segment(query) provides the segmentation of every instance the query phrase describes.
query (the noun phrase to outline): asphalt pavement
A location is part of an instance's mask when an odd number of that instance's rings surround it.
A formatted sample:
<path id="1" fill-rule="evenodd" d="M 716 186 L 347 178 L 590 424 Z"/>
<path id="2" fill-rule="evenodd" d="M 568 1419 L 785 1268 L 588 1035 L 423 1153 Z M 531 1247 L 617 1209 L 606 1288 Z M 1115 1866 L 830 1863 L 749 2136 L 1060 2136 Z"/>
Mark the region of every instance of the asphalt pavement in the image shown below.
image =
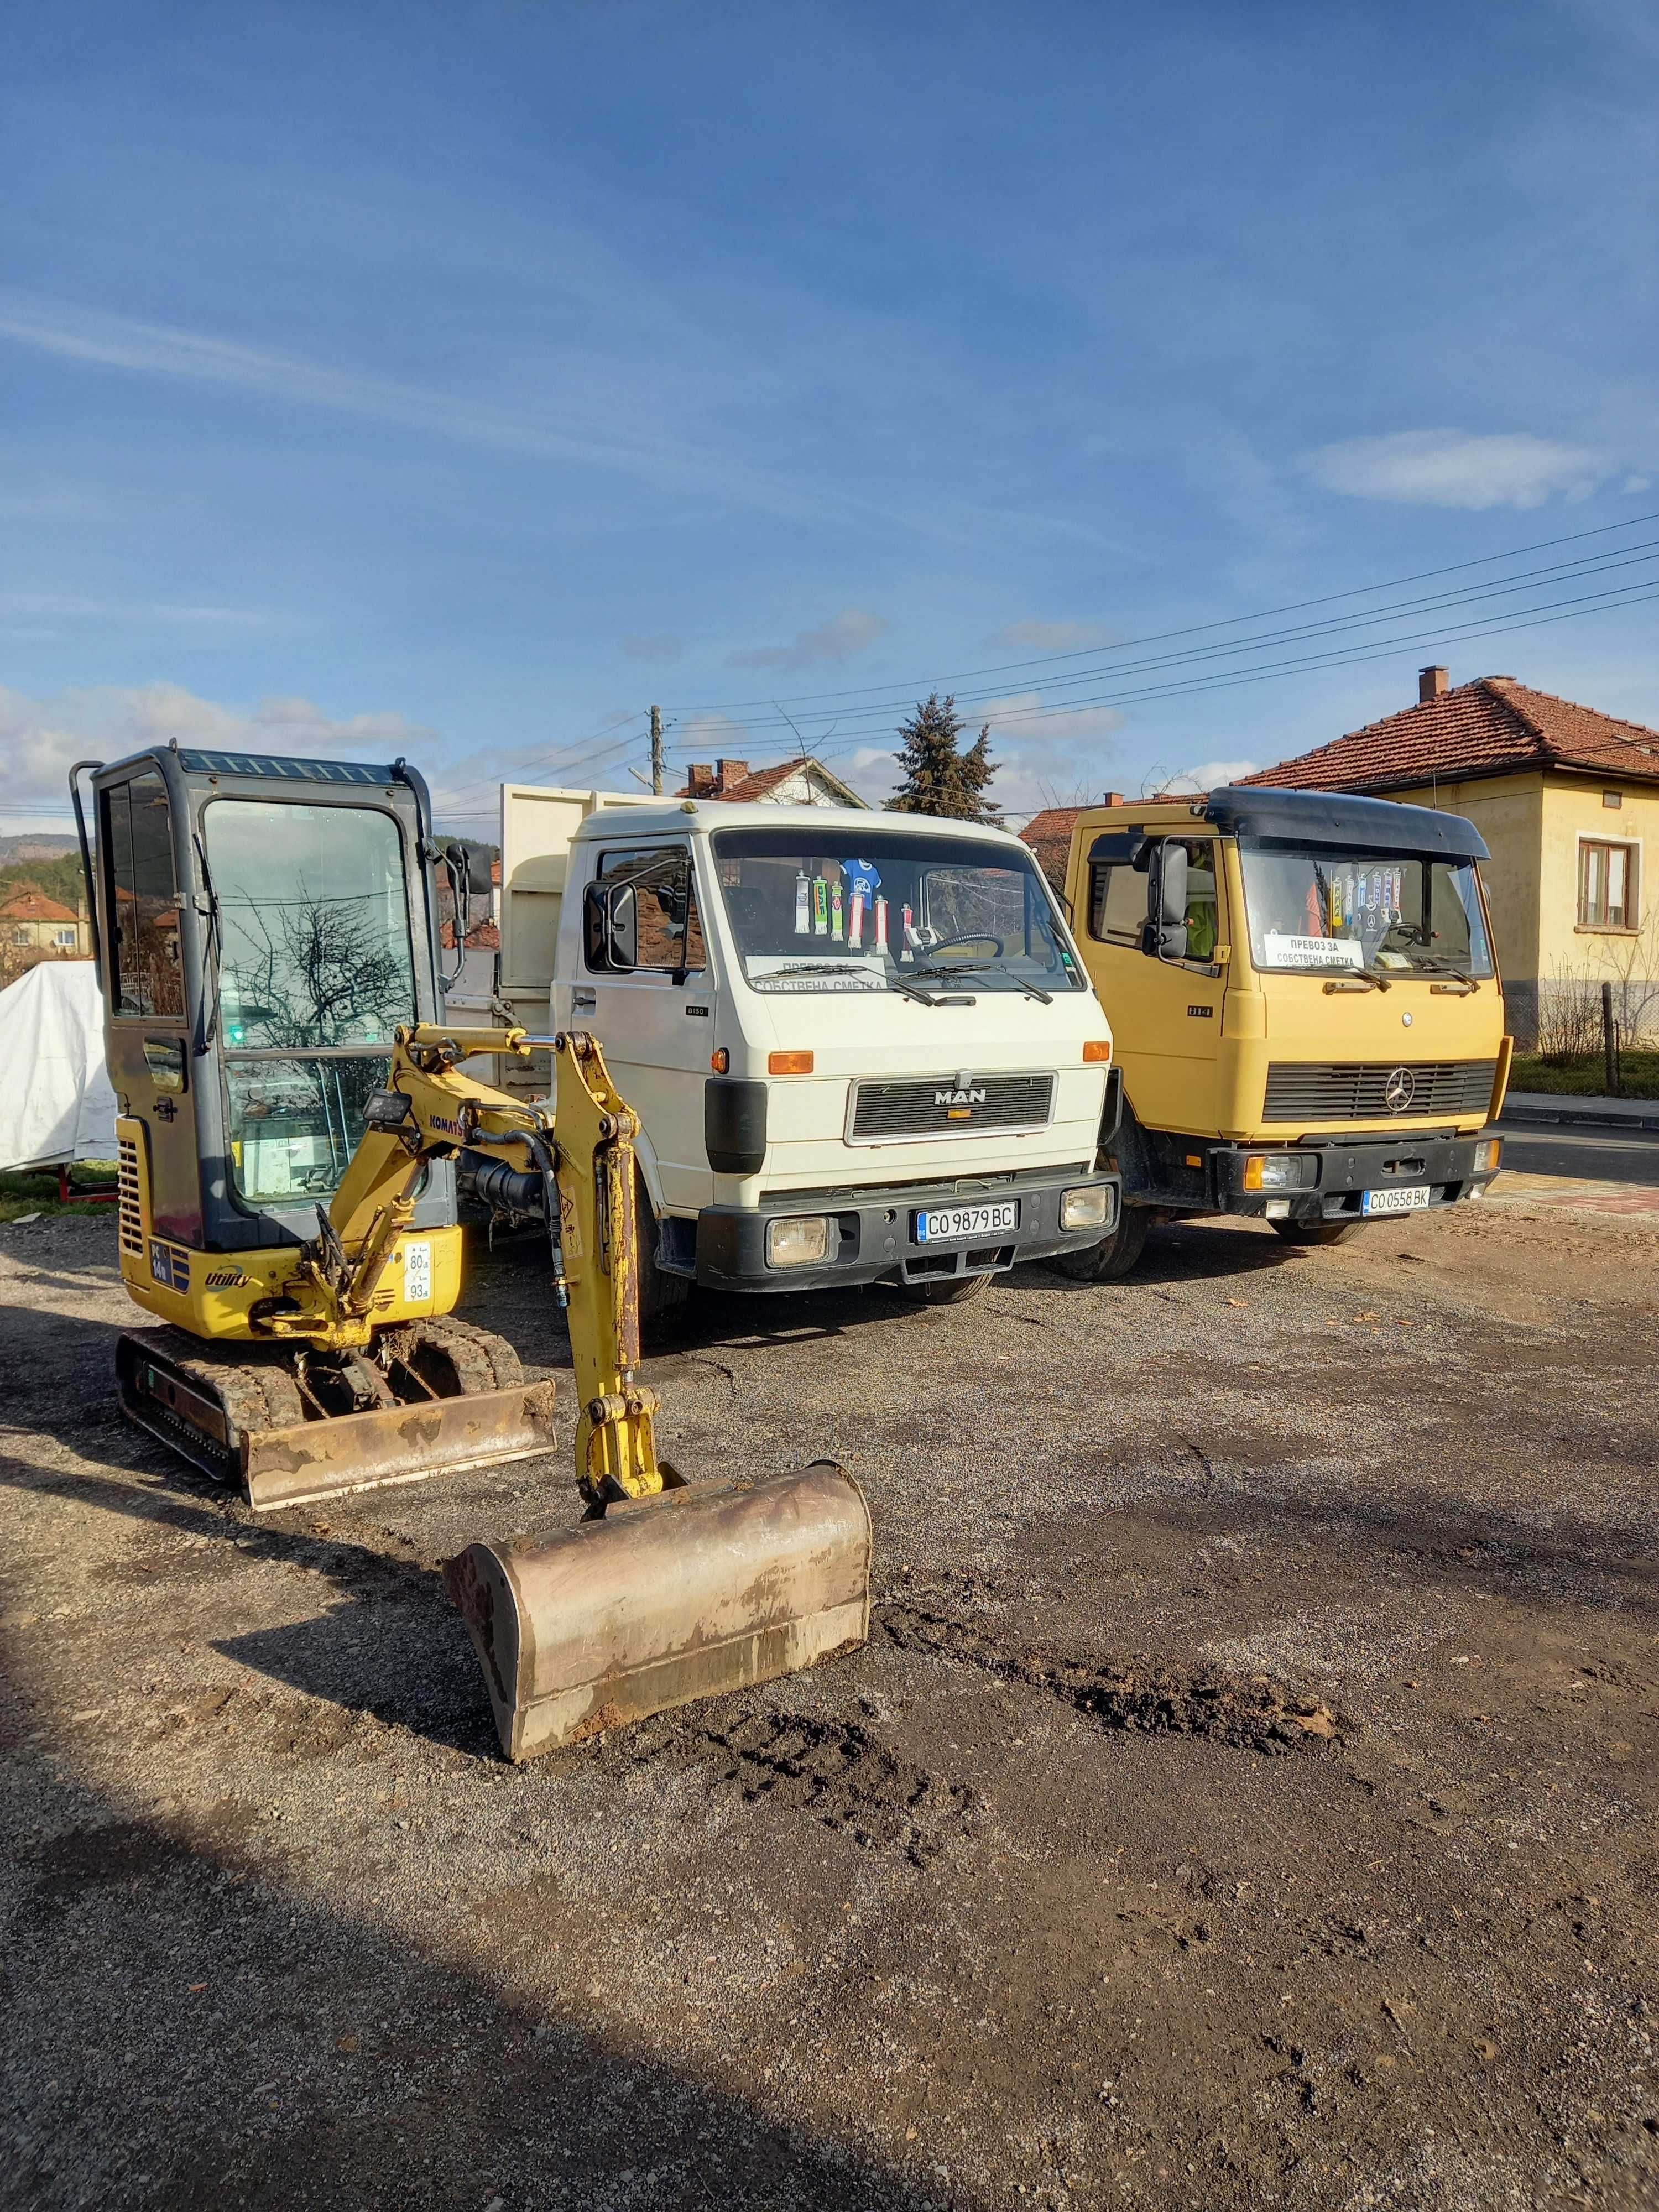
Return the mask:
<path id="1" fill-rule="evenodd" d="M 1512 1172 L 1659 1187 L 1659 1133 L 1565 1128 L 1522 1130 L 1504 1125 L 1503 1168 Z"/>

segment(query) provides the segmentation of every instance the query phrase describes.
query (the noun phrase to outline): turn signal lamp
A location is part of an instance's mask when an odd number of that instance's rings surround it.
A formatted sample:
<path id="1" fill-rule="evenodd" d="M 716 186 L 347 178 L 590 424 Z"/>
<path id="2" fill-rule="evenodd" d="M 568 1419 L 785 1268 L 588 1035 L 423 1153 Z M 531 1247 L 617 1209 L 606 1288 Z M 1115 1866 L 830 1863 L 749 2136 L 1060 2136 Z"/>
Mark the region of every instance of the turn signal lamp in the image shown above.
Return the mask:
<path id="1" fill-rule="evenodd" d="M 1243 1189 L 1250 1192 L 1312 1187 L 1317 1179 L 1318 1164 L 1315 1156 L 1286 1152 L 1248 1155 L 1243 1166 Z"/>
<path id="2" fill-rule="evenodd" d="M 1112 1044 L 1109 1039 L 1086 1041 L 1083 1046 L 1082 1057 L 1084 1064 L 1097 1064 L 1109 1063 L 1112 1054 Z"/>
<path id="3" fill-rule="evenodd" d="M 710 1057 L 710 1066 L 714 1073 L 723 1075 L 729 1072 L 731 1059 L 729 1049 L 724 1047 L 714 1049 Z"/>
<path id="4" fill-rule="evenodd" d="M 808 1074 L 813 1073 L 814 1054 L 808 1051 L 775 1051 L 769 1054 L 768 1066 L 769 1074 L 775 1075 Z"/>
<path id="5" fill-rule="evenodd" d="M 1474 1159 L 1474 1173 L 1485 1174 L 1497 1170 L 1501 1158 L 1502 1140 L 1498 1139 L 1486 1139 L 1476 1145 Z"/>

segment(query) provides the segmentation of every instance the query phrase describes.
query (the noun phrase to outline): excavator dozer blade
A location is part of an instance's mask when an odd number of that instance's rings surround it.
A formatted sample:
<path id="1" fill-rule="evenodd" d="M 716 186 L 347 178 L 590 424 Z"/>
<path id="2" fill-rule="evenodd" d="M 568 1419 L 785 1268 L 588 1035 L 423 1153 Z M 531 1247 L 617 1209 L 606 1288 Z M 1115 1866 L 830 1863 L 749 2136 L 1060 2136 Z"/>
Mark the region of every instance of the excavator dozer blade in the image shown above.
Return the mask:
<path id="1" fill-rule="evenodd" d="M 247 1503 L 256 1512 L 296 1506 L 345 1492 L 476 1469 L 550 1451 L 554 1447 L 553 1384 L 541 1382 L 246 1432 L 242 1440 L 243 1483 Z"/>
<path id="2" fill-rule="evenodd" d="M 855 1480 L 836 1463 L 823 1462 L 752 1484 L 684 1487 L 621 1506 L 550 1540 L 472 1545 L 446 1566 L 446 1583 L 465 1620 L 483 1663 L 504 1753 L 516 1762 L 695 1699 L 769 1680 L 863 1644 L 868 1635 L 872 1538 L 869 1509 Z"/>

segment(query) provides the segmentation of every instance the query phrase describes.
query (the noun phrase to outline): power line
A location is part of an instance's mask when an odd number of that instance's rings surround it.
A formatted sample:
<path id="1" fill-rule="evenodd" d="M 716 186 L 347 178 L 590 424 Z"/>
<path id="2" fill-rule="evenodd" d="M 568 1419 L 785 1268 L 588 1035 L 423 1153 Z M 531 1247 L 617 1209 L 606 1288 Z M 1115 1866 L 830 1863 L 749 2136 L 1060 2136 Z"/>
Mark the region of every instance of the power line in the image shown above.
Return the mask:
<path id="1" fill-rule="evenodd" d="M 800 695 L 784 695 L 790 703 L 810 707 L 814 702 L 856 699 L 897 688 L 908 700 L 913 692 L 950 687 L 989 677 L 1133 650 L 1145 646 L 1240 626 L 1406 586 L 1659 521 L 1659 510 L 1583 532 L 1565 534 L 1466 561 L 1247 614 L 1123 640 L 1108 647 L 1086 647 L 972 669 L 953 677 L 935 675 L 922 684 L 875 684 Z M 684 714 L 738 713 L 743 708 L 778 705 L 775 696 L 711 703 L 677 710 Z"/>
<path id="2" fill-rule="evenodd" d="M 1123 664 L 1113 669 L 1096 668 L 1060 680 L 1061 686 L 1117 681 L 1128 675 L 1200 665 L 1215 660 L 1237 659 L 1277 645 L 1365 629 L 1413 612 L 1440 611 L 1521 592 L 1542 592 L 1549 583 L 1580 580 L 1628 566 L 1652 565 L 1659 553 L 1636 549 L 1628 555 L 1608 555 L 1516 581 L 1489 585 L 1378 610 L 1371 613 L 1301 626 L 1259 636 Z M 999 726 L 1103 702 L 1105 695 L 1073 696 L 1053 702 L 1046 686 L 1042 705 L 1011 710 L 996 717 Z M 836 719 L 867 727 L 910 702 L 898 699 L 876 706 L 842 711 Z M 1412 627 L 1389 641 L 1391 650 L 1461 634 L 1456 630 L 1423 630 Z M 1587 604 L 1641 589 L 1643 579 L 1602 593 L 1583 595 Z M 1516 610 L 1516 616 L 1581 604 L 1570 599 L 1544 599 L 1537 608 Z M 988 703 L 985 694 L 957 693 L 958 702 L 969 706 Z M 757 721 L 739 726 L 754 734 L 768 725 Z M 1299 665 L 1316 665 L 1324 656 L 1312 656 Z M 1483 629 L 1473 634 L 1496 634 Z"/>

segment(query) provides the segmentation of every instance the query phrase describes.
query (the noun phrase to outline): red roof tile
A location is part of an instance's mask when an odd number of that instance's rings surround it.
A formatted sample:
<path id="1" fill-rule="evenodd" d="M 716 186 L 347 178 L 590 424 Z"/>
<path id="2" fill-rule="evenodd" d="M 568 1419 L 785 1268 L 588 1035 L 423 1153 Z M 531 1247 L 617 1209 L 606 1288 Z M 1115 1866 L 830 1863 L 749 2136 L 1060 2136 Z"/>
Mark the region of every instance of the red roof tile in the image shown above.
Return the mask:
<path id="1" fill-rule="evenodd" d="M 17 922 L 44 923 L 74 923 L 78 919 L 75 912 L 36 890 L 27 889 L 19 892 L 0 907 L 0 919 Z"/>
<path id="2" fill-rule="evenodd" d="M 1063 889 L 1072 838 L 1075 824 L 1083 809 L 1079 806 L 1048 808 L 1032 816 L 1018 835 L 1031 848 L 1046 878 L 1058 889 Z"/>
<path id="3" fill-rule="evenodd" d="M 811 756 L 799 756 L 770 767 L 754 770 L 731 781 L 723 789 L 694 788 L 690 782 L 673 795 L 681 798 L 693 797 L 715 799 L 732 803 L 759 801 L 798 771 L 813 768 L 838 790 L 848 791 L 849 787 Z"/>
<path id="4" fill-rule="evenodd" d="M 1462 684 L 1291 760 L 1239 780 L 1244 784 L 1370 793 L 1522 770 L 1551 769 L 1659 782 L 1659 732 L 1531 689 L 1506 676 L 1493 676 Z"/>

